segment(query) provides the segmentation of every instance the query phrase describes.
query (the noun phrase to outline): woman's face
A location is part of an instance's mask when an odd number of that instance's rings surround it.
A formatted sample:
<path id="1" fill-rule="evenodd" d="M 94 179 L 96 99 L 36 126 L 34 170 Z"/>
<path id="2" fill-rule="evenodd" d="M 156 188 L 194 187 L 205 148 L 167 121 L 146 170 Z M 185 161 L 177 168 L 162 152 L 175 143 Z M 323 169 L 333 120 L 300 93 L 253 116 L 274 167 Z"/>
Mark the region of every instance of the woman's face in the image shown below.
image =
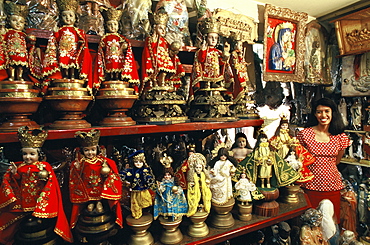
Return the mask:
<path id="1" fill-rule="evenodd" d="M 16 15 L 11 15 L 9 21 L 9 23 L 10 27 L 16 30 L 21 31 L 24 29 L 25 24 L 25 20 L 22 16 Z"/>
<path id="2" fill-rule="evenodd" d="M 285 43 L 290 41 L 291 36 L 291 32 L 290 31 L 286 31 L 282 36 L 281 39 L 282 37 L 282 42 Z"/>
<path id="3" fill-rule="evenodd" d="M 83 153 L 86 158 L 91 159 L 95 157 L 96 157 L 97 153 L 97 146 L 90 146 L 88 147 L 83 147 Z"/>
<path id="4" fill-rule="evenodd" d="M 62 20 L 65 25 L 73 25 L 76 21 L 76 17 L 74 12 L 73 11 L 67 10 L 68 11 L 63 11 L 61 15 Z"/>
<path id="5" fill-rule="evenodd" d="M 213 47 L 215 47 L 217 44 L 219 35 L 216 33 L 209 33 L 207 36 L 207 42 L 208 46 Z"/>
<path id="6" fill-rule="evenodd" d="M 39 154 L 37 148 L 22 148 L 22 157 L 25 164 L 31 164 L 37 162 L 39 159 Z"/>
<path id="7" fill-rule="evenodd" d="M 246 146 L 246 139 L 242 137 L 239 137 L 237 140 L 237 144 L 239 148 L 245 148 Z"/>
<path id="8" fill-rule="evenodd" d="M 318 105 L 316 108 L 315 115 L 319 124 L 319 125 L 326 126 L 330 125 L 332 118 L 332 110 L 330 107 L 321 105 Z"/>

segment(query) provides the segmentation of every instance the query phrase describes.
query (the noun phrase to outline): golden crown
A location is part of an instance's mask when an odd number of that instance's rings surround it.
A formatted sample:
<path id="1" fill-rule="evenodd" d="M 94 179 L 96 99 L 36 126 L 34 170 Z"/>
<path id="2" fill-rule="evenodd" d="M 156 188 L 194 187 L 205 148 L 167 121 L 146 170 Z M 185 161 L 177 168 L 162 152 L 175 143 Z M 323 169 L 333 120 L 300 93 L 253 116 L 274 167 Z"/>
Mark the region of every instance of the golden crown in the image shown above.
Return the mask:
<path id="1" fill-rule="evenodd" d="M 75 133 L 75 137 L 79 142 L 82 147 L 86 147 L 95 146 L 99 144 L 100 132 L 100 130 L 94 129 L 93 129 L 89 132 L 85 132 L 79 131 Z"/>
<path id="2" fill-rule="evenodd" d="M 16 15 L 20 16 L 24 18 L 26 18 L 28 14 L 28 6 L 26 5 L 17 4 L 14 2 L 10 1 L 6 1 L 4 5 L 4 8 L 7 15 Z"/>
<path id="3" fill-rule="evenodd" d="M 203 34 L 214 33 L 219 33 L 220 27 L 220 22 L 216 19 L 213 17 L 209 17 L 204 21 L 204 25 Z"/>
<path id="4" fill-rule="evenodd" d="M 193 153 L 195 154 L 191 154 L 188 159 L 189 166 L 190 168 L 194 168 L 197 164 L 201 164 L 204 167 L 206 167 L 206 159 L 204 155 L 200 153 Z"/>
<path id="5" fill-rule="evenodd" d="M 23 126 L 18 129 L 18 137 L 21 144 L 22 148 L 41 148 L 43 145 L 48 135 L 48 132 L 41 127 L 40 129 L 35 129 L 31 131 L 29 129 L 27 126 Z"/>
<path id="6" fill-rule="evenodd" d="M 157 12 L 159 13 L 154 13 L 153 18 L 154 18 L 154 22 L 156 25 L 160 25 L 161 24 L 166 26 L 169 18 L 167 13 L 165 12 Z"/>
<path id="7" fill-rule="evenodd" d="M 71 11 L 76 12 L 79 6 L 79 0 L 57 0 L 57 4 L 60 12 L 67 11 Z"/>
<path id="8" fill-rule="evenodd" d="M 112 21 L 110 20 L 120 21 L 123 11 L 124 10 L 121 10 L 113 8 L 101 8 L 100 10 L 105 21 Z"/>

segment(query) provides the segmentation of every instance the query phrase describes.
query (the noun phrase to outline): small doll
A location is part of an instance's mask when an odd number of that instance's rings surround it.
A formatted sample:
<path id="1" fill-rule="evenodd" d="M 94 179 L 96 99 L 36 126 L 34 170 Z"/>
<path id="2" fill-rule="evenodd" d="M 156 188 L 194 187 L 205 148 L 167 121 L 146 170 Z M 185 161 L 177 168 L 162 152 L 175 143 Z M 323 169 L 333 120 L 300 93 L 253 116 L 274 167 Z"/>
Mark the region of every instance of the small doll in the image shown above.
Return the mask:
<path id="1" fill-rule="evenodd" d="M 239 162 L 240 162 L 245 159 L 245 157 L 253 151 L 248 142 L 247 138 L 245 134 L 240 132 L 241 133 L 237 133 L 235 137 L 235 142 L 232 147 L 231 150 L 233 153 L 233 158 L 234 158 Z"/>
<path id="2" fill-rule="evenodd" d="M 24 78 L 24 72 L 27 68 L 35 78 L 41 78 L 41 70 L 37 70 L 40 68 L 40 58 L 41 60 L 39 49 L 35 49 L 36 36 L 29 36 L 23 31 L 26 23 L 26 18 L 28 14 L 28 5 L 22 5 L 12 1 L 6 1 L 4 4 L 5 10 L 7 14 L 7 20 L 9 27 L 2 38 L 4 44 L 1 48 L 0 52 L 1 56 L 0 65 L 0 69 L 7 69 L 10 81 L 18 80 L 23 82 Z"/>
<path id="3" fill-rule="evenodd" d="M 189 208 L 187 215 L 188 218 L 193 215 L 197 212 L 203 212 L 210 213 L 212 195 L 211 191 L 209 187 L 210 183 L 210 177 L 208 172 L 206 168 L 206 158 L 200 153 L 194 153 L 189 156 L 188 160 L 189 166 L 189 170 L 187 174 L 187 179 L 188 185 L 187 196 Z"/>
<path id="4" fill-rule="evenodd" d="M 154 205 L 154 220 L 160 215 L 164 216 L 165 219 L 171 218 L 172 222 L 176 220 L 187 214 L 188 210 L 188 205 L 186 200 L 185 195 L 181 187 L 176 182 L 173 171 L 172 167 L 164 169 L 162 181 L 157 184 L 157 188 L 156 193 Z"/>
<path id="5" fill-rule="evenodd" d="M 273 149 L 278 153 L 280 157 L 284 159 L 287 155 L 294 136 L 294 132 L 289 128 L 289 123 L 288 119 L 284 116 L 280 119 L 280 123 L 278 127 L 275 132 L 275 134 L 270 140 L 270 144 Z"/>
<path id="6" fill-rule="evenodd" d="M 61 27 L 49 38 L 44 60 L 43 75 L 50 79 L 79 79 L 88 80 L 88 87 L 92 88 L 93 84 L 92 77 L 92 68 L 91 57 L 88 46 L 87 38 L 85 32 L 81 29 L 75 27 L 78 21 L 77 11 L 79 4 L 79 0 L 58 0 L 57 3 L 60 14 Z"/>
<path id="7" fill-rule="evenodd" d="M 189 164 L 188 160 L 191 155 L 195 153 L 195 144 L 191 143 L 187 146 L 187 150 L 188 158 L 183 161 L 176 171 L 175 176 L 178 179 L 179 183 L 179 184 L 182 188 L 182 189 L 186 191 L 187 189 L 187 173 L 189 169 Z"/>
<path id="8" fill-rule="evenodd" d="M 93 213 L 96 214 L 101 214 L 108 210 L 112 210 L 115 214 L 115 223 L 122 228 L 123 222 L 120 200 L 122 195 L 122 183 L 118 171 L 116 163 L 111 159 L 105 157 L 100 151 L 99 143 L 100 135 L 100 130 L 93 129 L 89 132 L 76 132 L 75 136 L 81 147 L 81 151 L 71 165 L 70 168 L 69 187 L 70 191 L 70 199 L 72 203 L 71 226 L 72 229 L 78 226 L 78 217 L 82 214 L 84 215 Z"/>
<path id="9" fill-rule="evenodd" d="M 328 243 L 332 245 L 336 245 L 338 244 L 339 234 L 339 227 L 335 220 L 337 218 L 334 214 L 334 206 L 332 202 L 328 199 L 323 199 L 319 204 L 317 208 L 322 214 L 323 216 L 321 224 L 322 231 L 323 233 L 323 237 Z"/>
<path id="10" fill-rule="evenodd" d="M 235 167 L 237 163 L 236 160 L 229 156 L 228 149 L 224 148 L 220 148 L 216 157 L 211 160 L 209 164 L 211 168 L 210 173 L 211 180 L 210 183 L 210 187 L 212 194 L 212 203 L 219 204 L 217 205 L 222 205 L 226 203 L 233 198 L 232 177 L 235 175 L 236 167 Z"/>
<path id="11" fill-rule="evenodd" d="M 239 181 L 236 183 L 234 187 L 236 191 L 235 196 L 236 194 L 237 200 L 241 202 L 241 205 L 249 205 L 250 202 L 252 202 L 252 197 L 251 192 L 253 192 L 257 189 L 254 183 L 250 182 L 245 172 L 242 172 L 240 175 Z"/>
<path id="12" fill-rule="evenodd" d="M 131 211 L 133 218 L 138 219 L 142 217 L 142 209 L 152 206 L 153 204 L 152 196 L 149 189 L 154 186 L 154 175 L 151 169 L 147 164 L 143 150 L 138 150 L 130 155 L 128 159 L 132 159 L 134 167 L 126 169 L 121 172 L 123 179 L 129 182 L 131 187 Z"/>
<path id="13" fill-rule="evenodd" d="M 72 243 L 73 239 L 63 207 L 62 201 L 62 197 L 58 181 L 51 165 L 47 162 L 43 161 L 45 156 L 41 148 L 47 136 L 47 132 L 41 129 L 30 132 L 28 127 L 23 126 L 18 129 L 18 134 L 19 140 L 22 146 L 21 152 L 23 161 L 14 163 L 13 162 L 4 176 L 1 184 L 0 201 L 0 244 L 12 244 L 16 232 L 20 232 L 20 236 L 30 234 L 30 229 L 41 230 L 45 231 L 45 227 L 52 227 L 55 234 L 50 237 L 50 234 L 46 235 L 40 239 L 32 238 L 21 238 L 29 241 L 15 241 L 18 243 L 40 244 L 47 239 L 54 239 L 54 235 L 56 234 L 68 242 Z"/>
<path id="14" fill-rule="evenodd" d="M 135 60 L 130 42 L 122 35 L 118 33 L 120 20 L 122 15 L 122 11 L 114 8 L 110 8 L 108 9 L 101 9 L 101 11 L 105 21 L 106 34 L 100 40 L 98 51 L 98 73 L 100 82 L 107 80 L 107 81 L 126 80 L 131 84 L 139 84 L 139 79 Z"/>
<path id="15" fill-rule="evenodd" d="M 287 154 L 287 155 L 284 160 L 291 166 L 294 170 L 299 171 L 299 170 L 302 166 L 302 163 L 298 158 L 294 149 L 295 148 L 291 148 Z"/>

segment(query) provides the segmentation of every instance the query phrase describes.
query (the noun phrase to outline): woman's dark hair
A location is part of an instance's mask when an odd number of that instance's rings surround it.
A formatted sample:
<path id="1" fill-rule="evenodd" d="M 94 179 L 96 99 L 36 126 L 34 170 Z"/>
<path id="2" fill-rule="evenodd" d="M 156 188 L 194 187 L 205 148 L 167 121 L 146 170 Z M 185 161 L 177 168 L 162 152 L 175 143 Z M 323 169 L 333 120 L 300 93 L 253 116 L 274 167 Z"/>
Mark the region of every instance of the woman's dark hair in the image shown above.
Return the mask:
<path id="1" fill-rule="evenodd" d="M 329 133 L 333 135 L 337 135 L 343 133 L 345 128 L 342 117 L 341 116 L 336 103 L 332 100 L 324 97 L 318 100 L 312 102 L 312 109 L 305 127 L 310 127 L 318 125 L 319 123 L 315 115 L 317 107 L 320 105 L 330 107 L 332 111 L 332 118 L 329 127 Z"/>

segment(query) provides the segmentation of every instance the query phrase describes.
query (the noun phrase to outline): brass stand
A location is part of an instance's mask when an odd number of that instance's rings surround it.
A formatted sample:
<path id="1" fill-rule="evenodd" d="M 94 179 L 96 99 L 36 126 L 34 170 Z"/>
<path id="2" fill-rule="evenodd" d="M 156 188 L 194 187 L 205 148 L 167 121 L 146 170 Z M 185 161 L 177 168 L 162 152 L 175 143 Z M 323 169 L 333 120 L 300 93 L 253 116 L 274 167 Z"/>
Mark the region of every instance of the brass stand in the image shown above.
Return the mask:
<path id="1" fill-rule="evenodd" d="M 102 83 L 102 87 L 99 91 L 96 97 L 97 101 L 101 106 L 104 109 L 108 111 L 108 116 L 103 119 L 99 124 L 101 126 L 111 127 L 128 126 L 135 125 L 136 123 L 132 118 L 126 115 L 127 111 L 131 108 L 138 97 L 135 93 L 134 89 L 129 87 L 127 82 L 119 81 L 106 81 Z"/>
<path id="2" fill-rule="evenodd" d="M 88 96 L 88 89 L 83 87 L 85 81 L 76 79 L 58 79 L 53 81 L 53 87 L 48 88 L 48 95 L 44 97 L 44 98 L 54 110 L 62 113 L 62 117 L 52 123 L 49 127 L 53 129 L 80 129 L 92 127 L 90 123 L 83 119 L 84 115 L 83 114 L 87 108 L 89 104 L 93 99 L 93 96 Z"/>
<path id="3" fill-rule="evenodd" d="M 161 243 L 166 244 L 175 244 L 179 243 L 183 239 L 183 235 L 180 230 L 178 228 L 182 220 L 182 218 L 181 217 L 174 221 L 170 221 L 170 219 L 166 219 L 161 216 L 160 215 L 159 220 L 160 224 L 163 226 L 164 230 L 160 238 Z"/>
<path id="4" fill-rule="evenodd" d="M 252 209 L 253 205 L 251 204 L 244 205 L 240 204 L 238 204 L 238 219 L 242 221 L 250 221 L 252 218 Z"/>
<path id="5" fill-rule="evenodd" d="M 289 185 L 291 186 L 286 186 L 282 188 L 282 194 L 280 197 L 283 202 L 288 203 L 298 203 L 299 201 L 298 195 L 300 188 L 300 186 L 298 185 Z"/>
<path id="6" fill-rule="evenodd" d="M 209 214 L 205 212 L 196 212 L 193 216 L 189 217 L 192 223 L 188 228 L 188 235 L 192 237 L 203 237 L 209 234 L 209 229 L 205 221 L 207 218 Z"/>
<path id="7" fill-rule="evenodd" d="M 24 126 L 28 126 L 32 130 L 40 127 L 38 124 L 30 119 L 29 118 L 32 114 L 36 112 L 43 98 L 38 97 L 39 91 L 33 88 L 33 83 L 26 81 L 0 81 L 0 113 L 6 116 L 7 120 L 0 125 L 0 132 L 10 132 L 17 131 L 19 127 Z"/>
<path id="8" fill-rule="evenodd" d="M 255 105 L 255 101 L 250 98 L 251 97 L 246 95 L 238 101 L 236 103 L 234 107 L 233 108 L 236 117 L 243 119 L 258 119 L 260 118 Z"/>
<path id="9" fill-rule="evenodd" d="M 235 203 L 235 199 L 231 198 L 228 202 L 222 205 L 217 205 L 219 204 L 212 203 L 212 209 L 213 211 L 210 218 L 210 225 L 216 228 L 220 228 L 222 229 L 224 228 L 228 228 L 232 227 L 235 223 L 235 221 L 231 213 L 229 212 L 232 210 Z"/>
<path id="10" fill-rule="evenodd" d="M 279 189 L 275 188 L 277 189 L 271 190 L 266 190 L 260 189 L 261 192 L 265 197 L 266 198 L 259 203 L 255 205 L 255 214 L 262 216 L 268 217 L 275 216 L 278 214 L 279 210 L 279 203 L 275 201 L 279 196 Z"/>
<path id="11" fill-rule="evenodd" d="M 138 219 L 134 219 L 130 214 L 126 219 L 127 225 L 135 232 L 129 238 L 127 243 L 130 245 L 149 245 L 154 244 L 154 239 L 150 232 L 147 231 L 153 221 L 153 216 L 149 213 L 143 213 L 142 217 Z"/>

